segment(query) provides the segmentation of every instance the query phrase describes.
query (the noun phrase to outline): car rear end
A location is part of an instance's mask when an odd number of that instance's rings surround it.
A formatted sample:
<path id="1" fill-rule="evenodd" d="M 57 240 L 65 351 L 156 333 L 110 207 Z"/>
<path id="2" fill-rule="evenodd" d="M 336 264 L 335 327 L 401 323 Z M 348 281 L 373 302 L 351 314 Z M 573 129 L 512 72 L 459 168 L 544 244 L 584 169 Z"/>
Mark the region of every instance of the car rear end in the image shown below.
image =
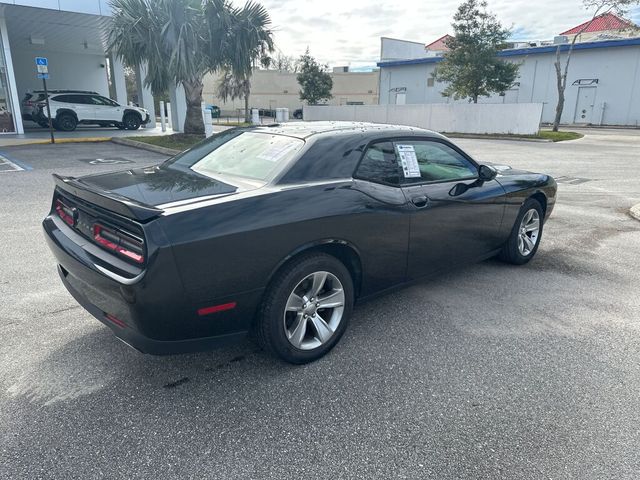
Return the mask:
<path id="1" fill-rule="evenodd" d="M 45 97 L 43 92 L 27 92 L 23 98 L 21 102 L 22 112 L 22 119 L 29 121 L 37 121 L 36 116 L 37 111 L 39 102 L 43 101 Z"/>
<path id="2" fill-rule="evenodd" d="M 59 274 L 67 290 L 87 311 L 112 330 L 119 339 L 145 353 L 161 354 L 199 349 L 189 340 L 207 333 L 189 327 L 187 302 L 171 250 L 157 221 L 162 211 L 152 207 L 91 190 L 70 179 L 56 177 L 56 186 L 50 212 L 43 222 L 46 239 L 57 261 Z"/>

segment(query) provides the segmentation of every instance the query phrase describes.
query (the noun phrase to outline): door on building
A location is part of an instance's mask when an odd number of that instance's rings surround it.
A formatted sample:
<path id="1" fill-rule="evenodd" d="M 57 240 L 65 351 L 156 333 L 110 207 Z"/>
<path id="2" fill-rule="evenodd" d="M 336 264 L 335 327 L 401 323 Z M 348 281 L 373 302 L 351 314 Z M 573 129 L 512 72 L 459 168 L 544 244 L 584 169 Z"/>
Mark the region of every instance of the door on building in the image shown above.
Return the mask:
<path id="1" fill-rule="evenodd" d="M 574 117 L 574 123 L 579 124 L 583 124 L 592 123 L 592 117 L 596 95 L 596 87 L 591 86 L 589 87 L 579 87 L 578 92 Z"/>
<path id="2" fill-rule="evenodd" d="M 397 92 L 396 95 L 395 100 L 395 104 L 398 105 L 405 105 L 406 103 L 406 93 L 402 92 Z"/>

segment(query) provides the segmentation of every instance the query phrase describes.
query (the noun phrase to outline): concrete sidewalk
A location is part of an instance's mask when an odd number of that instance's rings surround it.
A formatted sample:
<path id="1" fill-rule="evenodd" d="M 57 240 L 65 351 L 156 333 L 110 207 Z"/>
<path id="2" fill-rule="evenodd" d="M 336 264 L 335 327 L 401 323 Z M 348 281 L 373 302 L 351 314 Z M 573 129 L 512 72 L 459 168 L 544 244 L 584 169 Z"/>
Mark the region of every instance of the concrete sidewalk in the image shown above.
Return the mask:
<path id="1" fill-rule="evenodd" d="M 169 135 L 174 133 L 172 129 L 168 129 L 163 133 L 160 127 L 152 128 L 141 128 L 135 131 L 129 130 L 120 130 L 114 127 L 108 128 L 89 126 L 79 126 L 75 131 L 69 132 L 54 131 L 54 136 L 56 143 L 70 143 L 108 141 L 116 137 L 141 136 Z M 49 143 L 50 139 L 49 129 L 37 127 L 25 128 L 25 134 L 19 135 L 0 135 L 0 147 L 35 144 L 40 144 Z"/>

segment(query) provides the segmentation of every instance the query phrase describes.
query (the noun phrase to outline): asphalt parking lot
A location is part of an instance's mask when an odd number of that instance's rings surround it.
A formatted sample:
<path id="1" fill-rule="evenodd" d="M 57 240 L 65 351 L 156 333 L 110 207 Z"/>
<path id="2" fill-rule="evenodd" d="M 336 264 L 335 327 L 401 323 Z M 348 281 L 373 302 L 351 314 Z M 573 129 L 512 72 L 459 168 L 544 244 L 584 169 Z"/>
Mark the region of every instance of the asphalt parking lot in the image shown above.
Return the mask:
<path id="1" fill-rule="evenodd" d="M 628 208 L 640 201 L 640 131 L 593 130 L 583 139 L 559 144 L 465 139 L 456 142 L 478 159 L 554 174 L 559 184 L 559 200 L 535 259 L 523 268 L 487 261 L 357 306 L 349 330 L 333 353 L 310 365 L 295 367 L 270 358 L 251 342 L 207 353 L 164 357 L 144 356 L 128 348 L 75 303 L 61 284 L 39 226 L 49 206 L 53 172 L 76 175 L 156 163 L 164 157 L 110 143 L 0 148 L 0 389 L 0 478 L 292 478 L 617 478 L 638 478 L 640 463 L 640 223 L 629 216 Z"/>

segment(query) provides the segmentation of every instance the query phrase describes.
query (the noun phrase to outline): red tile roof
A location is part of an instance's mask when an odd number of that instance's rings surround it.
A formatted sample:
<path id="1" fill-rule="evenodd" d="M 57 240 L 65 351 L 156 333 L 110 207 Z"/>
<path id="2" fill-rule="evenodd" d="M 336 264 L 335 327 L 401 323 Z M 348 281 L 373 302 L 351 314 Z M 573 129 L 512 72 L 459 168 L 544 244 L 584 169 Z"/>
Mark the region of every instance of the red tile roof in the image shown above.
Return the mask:
<path id="1" fill-rule="evenodd" d="M 573 35 L 579 33 L 596 32 L 612 30 L 620 30 L 635 26 L 634 24 L 611 13 L 605 13 L 595 18 L 591 24 L 581 32 L 581 31 L 590 21 L 585 22 L 566 31 L 561 33 L 560 35 Z"/>
<path id="2" fill-rule="evenodd" d="M 450 49 L 446 46 L 446 41 L 450 38 L 454 38 L 448 34 L 444 35 L 433 42 L 425 46 L 425 49 L 429 50 L 440 51 L 446 51 Z"/>

